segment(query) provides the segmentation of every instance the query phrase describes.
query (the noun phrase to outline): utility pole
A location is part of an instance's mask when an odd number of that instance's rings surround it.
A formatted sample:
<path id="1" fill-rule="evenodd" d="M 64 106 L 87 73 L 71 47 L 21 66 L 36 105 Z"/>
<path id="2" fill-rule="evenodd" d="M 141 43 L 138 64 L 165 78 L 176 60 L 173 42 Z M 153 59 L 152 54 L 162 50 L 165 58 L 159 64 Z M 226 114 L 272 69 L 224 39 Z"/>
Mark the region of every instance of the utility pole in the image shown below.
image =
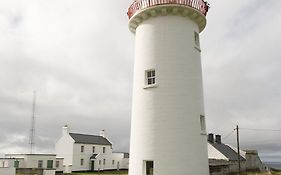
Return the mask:
<path id="1" fill-rule="evenodd" d="M 36 104 L 36 91 L 33 91 L 33 97 L 32 112 L 31 126 L 30 133 L 29 143 L 30 145 L 30 154 L 34 153 L 33 152 L 34 141 L 35 133 L 35 114 L 36 110 L 35 112 Z"/>
<path id="2" fill-rule="evenodd" d="M 241 170 L 240 159 L 240 151 L 239 136 L 239 127 L 237 124 L 236 128 L 237 134 L 237 153 L 238 167 L 238 175 L 240 175 Z"/>

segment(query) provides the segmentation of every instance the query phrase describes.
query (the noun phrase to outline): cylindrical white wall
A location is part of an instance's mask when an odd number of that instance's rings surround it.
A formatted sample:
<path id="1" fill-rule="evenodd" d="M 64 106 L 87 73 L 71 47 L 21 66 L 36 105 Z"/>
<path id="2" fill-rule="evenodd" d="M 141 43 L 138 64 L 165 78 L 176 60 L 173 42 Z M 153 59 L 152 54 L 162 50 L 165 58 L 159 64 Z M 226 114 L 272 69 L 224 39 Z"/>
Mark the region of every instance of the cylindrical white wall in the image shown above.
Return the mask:
<path id="1" fill-rule="evenodd" d="M 135 57 L 132 114 L 131 129 L 130 162 L 129 175 L 144 175 L 144 161 L 149 160 L 154 161 L 154 175 L 206 175 L 209 173 L 208 169 L 207 148 L 206 135 L 202 134 L 200 123 L 200 115 L 204 115 L 202 80 L 200 52 L 196 47 L 194 37 L 194 32 L 199 33 L 198 25 L 190 19 L 179 16 L 168 15 L 162 16 L 152 17 L 143 21 L 136 29 L 135 38 Z M 145 88 L 145 70 L 155 69 L 156 73 L 156 81 L 157 87 L 151 88 Z"/>

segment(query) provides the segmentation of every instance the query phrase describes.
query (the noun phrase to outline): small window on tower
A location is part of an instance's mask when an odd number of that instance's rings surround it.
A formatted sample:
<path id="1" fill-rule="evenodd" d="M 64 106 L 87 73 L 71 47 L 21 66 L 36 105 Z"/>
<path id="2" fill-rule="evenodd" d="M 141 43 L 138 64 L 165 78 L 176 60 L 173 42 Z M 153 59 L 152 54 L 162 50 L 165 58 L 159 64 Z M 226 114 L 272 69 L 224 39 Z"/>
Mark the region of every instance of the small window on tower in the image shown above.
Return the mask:
<path id="1" fill-rule="evenodd" d="M 200 120 L 201 132 L 202 134 L 206 134 L 206 129 L 205 116 L 204 115 L 200 115 Z"/>
<path id="2" fill-rule="evenodd" d="M 146 70 L 145 74 L 146 78 L 146 80 L 145 84 L 148 85 L 152 85 L 156 84 L 155 70 Z"/>
<path id="3" fill-rule="evenodd" d="M 194 33 L 195 47 L 196 45 L 199 49 L 200 45 L 199 34 L 196 32 L 194 32 Z"/>

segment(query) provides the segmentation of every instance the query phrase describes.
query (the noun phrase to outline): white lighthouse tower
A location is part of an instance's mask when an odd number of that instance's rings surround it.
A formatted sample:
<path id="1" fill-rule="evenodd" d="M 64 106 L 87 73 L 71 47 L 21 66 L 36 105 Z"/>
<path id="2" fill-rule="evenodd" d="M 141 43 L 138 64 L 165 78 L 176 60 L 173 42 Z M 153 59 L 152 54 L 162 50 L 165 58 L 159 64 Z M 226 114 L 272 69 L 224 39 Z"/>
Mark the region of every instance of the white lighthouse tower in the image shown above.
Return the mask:
<path id="1" fill-rule="evenodd" d="M 204 0 L 135 0 L 129 8 L 128 13 L 130 31 L 135 34 L 135 54 L 134 73 L 133 96 L 130 155 L 129 175 L 209 175 L 208 166 L 207 143 L 204 110 L 200 53 L 199 33 L 206 27 L 206 16 L 209 6 Z"/>

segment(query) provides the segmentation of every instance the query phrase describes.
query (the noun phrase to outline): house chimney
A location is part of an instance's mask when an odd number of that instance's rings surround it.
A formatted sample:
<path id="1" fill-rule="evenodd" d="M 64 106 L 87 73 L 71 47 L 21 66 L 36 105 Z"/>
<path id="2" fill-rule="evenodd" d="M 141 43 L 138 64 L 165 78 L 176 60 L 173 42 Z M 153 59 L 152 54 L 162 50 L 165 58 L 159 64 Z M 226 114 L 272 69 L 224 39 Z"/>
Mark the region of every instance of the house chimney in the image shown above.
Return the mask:
<path id="1" fill-rule="evenodd" d="M 101 130 L 100 132 L 100 136 L 104 137 L 105 139 L 105 130 Z"/>
<path id="2" fill-rule="evenodd" d="M 208 140 L 210 143 L 214 143 L 214 134 L 213 133 L 209 133 L 208 136 Z"/>
<path id="3" fill-rule="evenodd" d="M 69 129 L 68 125 L 66 125 L 62 127 L 62 134 L 64 135 L 68 135 L 69 133 Z"/>
<path id="4" fill-rule="evenodd" d="M 216 135 L 215 138 L 215 142 L 219 144 L 221 144 L 221 135 Z"/>

